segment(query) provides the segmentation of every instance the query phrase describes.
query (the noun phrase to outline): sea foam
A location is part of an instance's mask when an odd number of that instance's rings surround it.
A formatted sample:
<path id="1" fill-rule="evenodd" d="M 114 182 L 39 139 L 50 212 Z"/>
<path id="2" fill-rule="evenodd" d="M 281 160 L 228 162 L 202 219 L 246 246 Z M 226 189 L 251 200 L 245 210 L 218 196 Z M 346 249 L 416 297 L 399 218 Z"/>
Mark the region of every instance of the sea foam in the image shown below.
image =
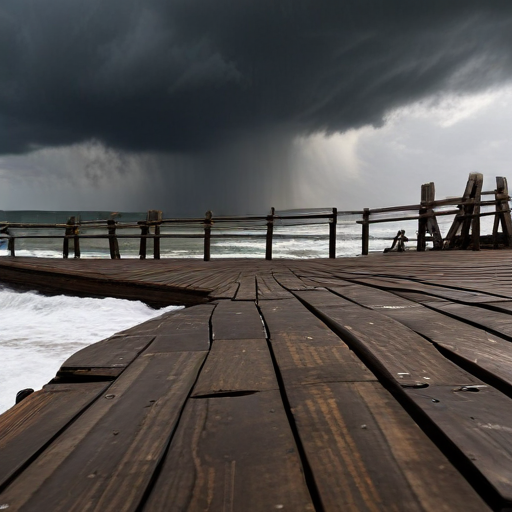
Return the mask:
<path id="1" fill-rule="evenodd" d="M 14 405 L 16 393 L 23 388 L 39 389 L 54 377 L 61 364 L 71 355 L 86 346 L 106 338 L 115 333 L 182 306 L 172 306 L 158 310 L 153 309 L 141 302 L 109 298 L 84 298 L 64 296 L 44 296 L 34 292 L 20 292 L 4 287 L 0 287 L 0 355 L 1 375 L 0 398 L 0 413 Z"/>

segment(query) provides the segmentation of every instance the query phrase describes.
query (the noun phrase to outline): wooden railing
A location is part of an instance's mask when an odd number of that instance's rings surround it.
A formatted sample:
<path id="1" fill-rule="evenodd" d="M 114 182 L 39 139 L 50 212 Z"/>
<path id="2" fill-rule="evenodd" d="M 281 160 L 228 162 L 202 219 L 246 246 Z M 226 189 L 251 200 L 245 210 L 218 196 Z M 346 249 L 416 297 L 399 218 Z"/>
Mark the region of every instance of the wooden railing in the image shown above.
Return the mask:
<path id="1" fill-rule="evenodd" d="M 420 204 L 339 212 L 337 208 L 318 210 L 299 210 L 278 214 L 273 207 L 267 216 L 223 216 L 215 217 L 210 210 L 201 218 L 164 219 L 160 210 L 149 210 L 146 220 L 133 223 L 120 222 L 114 219 L 99 221 L 82 221 L 71 216 L 65 224 L 56 224 L 0 222 L 0 237 L 8 237 L 8 250 L 14 258 L 16 239 L 63 239 L 62 258 L 69 258 L 69 245 L 72 240 L 74 258 L 81 258 L 80 241 L 84 239 L 108 239 L 110 258 L 115 259 L 121 258 L 119 239 L 139 239 L 139 258 L 146 259 L 148 252 L 148 240 L 153 240 L 153 259 L 161 259 L 160 243 L 162 239 L 175 238 L 194 238 L 203 239 L 203 259 L 208 262 L 211 257 L 211 240 L 221 238 L 265 238 L 265 258 L 270 261 L 273 256 L 274 227 L 277 221 L 282 225 L 302 225 L 325 222 L 329 225 L 328 238 L 329 242 L 328 257 L 336 258 L 337 229 L 338 217 L 342 215 L 356 215 L 362 218 L 356 222 L 362 225 L 362 255 L 369 254 L 370 226 L 377 223 L 396 223 L 418 220 L 417 251 L 426 251 L 426 242 L 431 240 L 434 249 L 469 248 L 480 250 L 480 217 L 495 215 L 492 237 L 492 246 L 498 247 L 499 242 L 512 247 L 512 222 L 510 212 L 507 178 L 496 177 L 496 190 L 482 191 L 483 175 L 474 173 L 469 176 L 464 194 L 460 197 L 436 200 L 434 183 L 422 184 Z M 446 236 L 442 237 L 437 221 L 440 216 L 454 216 L 454 221 Z M 58 229 L 64 232 L 59 234 L 13 234 L 14 229 Z M 182 228 L 187 226 L 199 229 L 196 233 L 170 232 L 162 231 L 171 228 Z M 231 229 L 259 231 L 262 233 L 247 233 L 221 232 L 227 225 Z M 105 234 L 83 234 L 83 228 L 106 230 Z M 495 206 L 494 212 L 481 212 L 480 207 Z M 126 233 L 130 229 L 140 230 L 140 234 Z M 494 196 L 493 200 L 482 200 L 482 196 Z M 501 223 L 502 233 L 497 233 Z M 290 239 L 298 235 L 288 235 Z M 454 209 L 445 209 L 453 205 Z"/>
<path id="2" fill-rule="evenodd" d="M 111 259 L 121 259 L 119 239 L 139 239 L 139 259 L 146 259 L 148 252 L 148 239 L 153 241 L 153 259 L 160 259 L 160 240 L 171 238 L 195 238 L 204 240 L 203 257 L 206 262 L 211 259 L 211 240 L 222 238 L 258 238 L 265 239 L 265 258 L 271 261 L 274 236 L 274 226 L 277 221 L 286 226 L 286 222 L 295 221 L 293 225 L 302 225 L 325 222 L 329 223 L 329 258 L 336 258 L 336 231 L 338 212 L 336 208 L 322 210 L 322 213 L 309 213 L 298 209 L 297 213 L 277 214 L 272 207 L 270 213 L 265 216 L 224 216 L 214 217 L 212 211 L 207 211 L 204 218 L 163 219 L 162 212 L 155 210 L 148 211 L 146 220 L 135 223 L 125 223 L 110 219 L 102 221 L 81 221 L 71 216 L 66 224 L 52 224 L 0 222 L 0 229 L 9 233 L 8 251 L 13 258 L 16 254 L 15 246 L 17 239 L 63 239 L 63 258 L 68 258 L 70 241 L 73 242 L 74 258 L 81 258 L 80 240 L 89 239 L 108 239 L 110 255 Z M 63 234 L 13 234 L 14 229 L 63 229 Z M 201 232 L 193 233 L 164 233 L 162 228 L 187 227 L 200 228 Z M 225 226 L 238 230 L 250 229 L 263 232 L 255 233 L 214 232 L 214 226 L 221 229 Z M 81 234 L 82 228 L 107 230 L 106 234 Z M 140 234 L 123 233 L 123 230 L 140 229 Z M 361 212 L 341 212 L 345 213 L 358 214 Z M 280 238 L 288 236 L 280 234 Z M 290 239 L 295 235 L 288 235 Z"/>
<path id="3" fill-rule="evenodd" d="M 370 224 L 396 222 L 418 220 L 417 251 L 426 251 L 426 240 L 432 241 L 434 249 L 450 249 L 457 246 L 463 249 L 470 247 L 474 250 L 479 250 L 481 238 L 480 229 L 480 217 L 495 216 L 492 237 L 493 247 L 497 248 L 500 238 L 505 246 L 511 247 L 512 243 L 512 223 L 510 211 L 507 180 L 503 177 L 496 177 L 496 189 L 491 191 L 482 191 L 483 177 L 480 173 L 471 173 L 469 177 L 464 194 L 460 197 L 436 200 L 434 183 L 422 184 L 420 204 L 371 209 L 365 208 L 362 214 L 362 220 L 356 221 L 362 225 L 362 255 L 367 255 L 369 250 Z M 446 236 L 442 237 L 437 222 L 437 218 L 443 216 L 454 216 L 454 221 Z M 495 210 L 490 212 L 480 212 L 481 206 L 495 206 Z M 490 196 L 494 196 L 494 200 L 482 200 L 482 196 Z M 383 214 L 398 214 L 383 218 L 378 216 Z M 502 227 L 501 238 L 498 232 L 500 222 Z M 456 209 L 443 209 L 448 206 L 456 206 Z M 412 211 L 418 212 L 413 215 L 408 214 Z"/>

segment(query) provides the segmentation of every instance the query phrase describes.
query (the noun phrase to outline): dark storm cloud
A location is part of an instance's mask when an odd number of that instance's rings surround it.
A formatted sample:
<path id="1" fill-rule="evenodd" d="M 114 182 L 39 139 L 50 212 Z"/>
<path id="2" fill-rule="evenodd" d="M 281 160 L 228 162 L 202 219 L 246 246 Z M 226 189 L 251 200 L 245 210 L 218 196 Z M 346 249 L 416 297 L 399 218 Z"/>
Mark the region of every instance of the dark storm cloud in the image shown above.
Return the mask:
<path id="1" fill-rule="evenodd" d="M 512 73 L 512 2 L 485 0 L 186 0 L 3 0 L 0 6 L 0 152 L 24 152 L 36 147 L 65 145 L 93 139 L 117 149 L 135 151 L 196 152 L 238 137 L 275 130 L 293 135 L 322 131 L 333 132 L 369 124 L 380 124 L 387 110 L 442 91 L 471 91 L 508 81 Z"/>

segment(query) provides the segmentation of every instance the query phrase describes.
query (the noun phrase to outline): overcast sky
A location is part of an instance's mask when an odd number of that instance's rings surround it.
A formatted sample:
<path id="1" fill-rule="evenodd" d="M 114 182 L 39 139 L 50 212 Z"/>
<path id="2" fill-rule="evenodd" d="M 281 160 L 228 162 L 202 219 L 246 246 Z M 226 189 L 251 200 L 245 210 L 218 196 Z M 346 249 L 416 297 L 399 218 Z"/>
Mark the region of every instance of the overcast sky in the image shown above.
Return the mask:
<path id="1" fill-rule="evenodd" d="M 2 0 L 0 7 L 0 209 L 72 209 L 141 210 L 156 208 L 175 214 L 262 212 L 272 205 L 278 208 L 338 206 L 339 210 L 417 202 L 421 183 L 435 181 L 438 197 L 461 194 L 469 172 L 484 172 L 487 190 L 494 188 L 494 175 L 508 175 L 512 144 L 512 4 L 511 0 L 205 0 L 44 0 Z"/>

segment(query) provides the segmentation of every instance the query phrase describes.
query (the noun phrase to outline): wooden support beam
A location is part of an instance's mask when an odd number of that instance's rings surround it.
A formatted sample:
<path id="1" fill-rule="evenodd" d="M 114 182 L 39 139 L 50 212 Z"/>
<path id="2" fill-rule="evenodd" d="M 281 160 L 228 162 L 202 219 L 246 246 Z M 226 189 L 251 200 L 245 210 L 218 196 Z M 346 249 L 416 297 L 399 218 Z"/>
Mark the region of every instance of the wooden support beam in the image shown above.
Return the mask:
<path id="1" fill-rule="evenodd" d="M 363 214 L 362 231 L 362 255 L 368 255 L 369 247 L 369 219 L 370 213 L 368 208 L 364 208 Z"/>
<path id="2" fill-rule="evenodd" d="M 473 178 L 473 185 L 469 194 L 469 198 L 472 204 L 468 204 L 464 206 L 465 214 L 468 215 L 473 215 L 476 211 L 474 202 L 479 201 L 482 187 L 483 175 L 478 173 L 474 173 L 469 176 Z M 467 249 L 472 241 L 472 236 L 470 239 L 469 233 L 473 226 L 474 217 L 465 217 L 462 223 L 460 242 L 462 249 Z M 478 221 L 478 235 L 479 237 L 479 219 Z M 478 214 L 479 212 L 479 205 L 478 207 Z"/>
<path id="3" fill-rule="evenodd" d="M 204 261 L 210 261 L 210 256 L 211 234 L 211 227 L 213 223 L 212 218 L 213 215 L 211 211 L 207 211 L 205 215 L 204 224 Z"/>
<path id="4" fill-rule="evenodd" d="M 512 221 L 510 211 L 508 189 L 507 181 L 505 177 L 496 177 L 496 191 L 495 189 L 496 210 L 493 231 L 493 239 L 494 247 L 498 248 L 498 230 L 500 222 L 501 222 L 504 241 L 506 246 L 512 246 Z"/>
<path id="5" fill-rule="evenodd" d="M 275 208 L 271 207 L 271 213 L 267 217 L 267 222 L 266 245 L 266 260 L 272 260 L 272 253 L 273 231 L 274 222 Z"/>
<path id="6" fill-rule="evenodd" d="M 479 221 L 473 225 L 473 215 L 475 211 L 475 203 L 480 202 L 483 179 L 483 175 L 479 173 L 470 173 L 466 187 L 460 204 L 458 205 L 459 211 L 456 215 L 451 227 L 444 241 L 444 248 L 454 248 L 456 244 L 456 236 L 460 233 L 459 245 L 463 248 L 467 248 L 471 241 L 469 238 L 469 232 L 472 225 L 479 235 Z"/>
<path id="7" fill-rule="evenodd" d="M 119 247 L 118 242 L 116 235 L 116 221 L 112 219 L 111 220 L 107 220 L 109 240 L 109 246 L 111 259 L 120 259 Z"/>
<path id="8" fill-rule="evenodd" d="M 329 258 L 336 258 L 336 239 L 337 217 L 337 208 L 333 208 L 332 218 L 330 219 L 329 230 Z"/>

